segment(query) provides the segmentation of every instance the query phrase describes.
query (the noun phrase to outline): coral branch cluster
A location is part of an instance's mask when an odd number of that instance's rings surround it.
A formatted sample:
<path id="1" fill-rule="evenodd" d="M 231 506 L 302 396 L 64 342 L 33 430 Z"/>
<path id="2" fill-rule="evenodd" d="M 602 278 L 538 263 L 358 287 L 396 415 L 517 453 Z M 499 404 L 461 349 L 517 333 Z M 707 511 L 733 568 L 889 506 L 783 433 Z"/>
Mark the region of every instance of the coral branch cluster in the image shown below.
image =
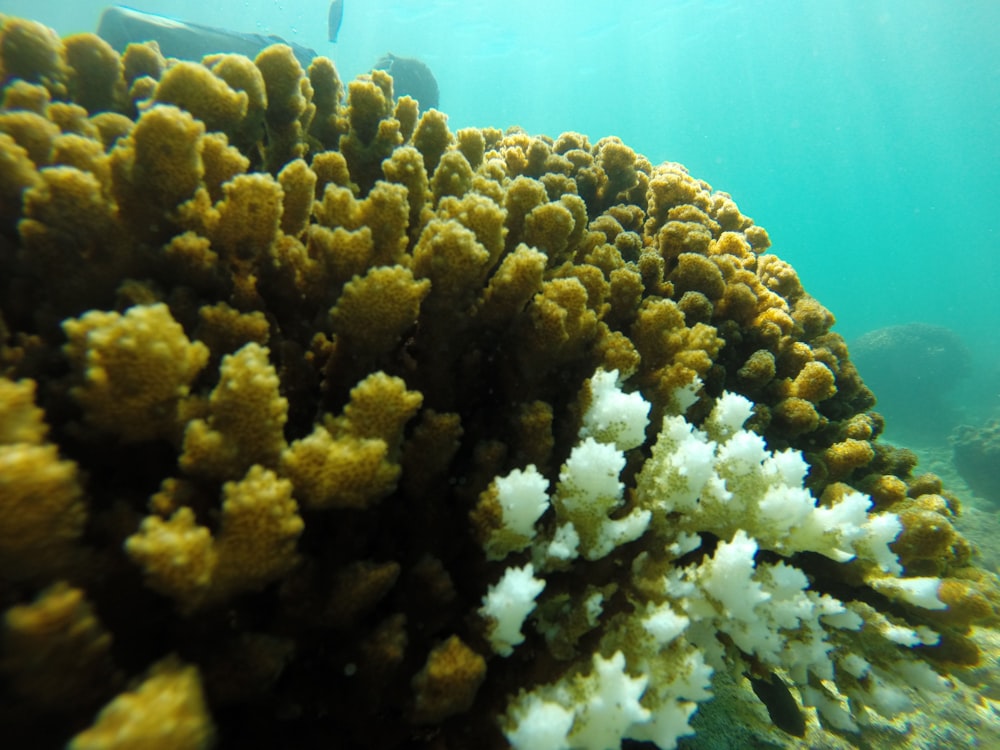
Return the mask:
<path id="1" fill-rule="evenodd" d="M 804 291 L 793 268 L 768 251 L 770 240 L 730 199 L 672 162 L 655 166 L 617 139 L 449 127 L 445 115 L 393 94 L 392 78 L 378 70 L 343 86 L 331 61 L 319 57 L 306 69 L 280 44 L 252 59 L 220 53 L 198 61 L 165 60 L 154 43 L 132 45 L 120 56 L 92 34 L 60 38 L 38 23 L 6 16 L 0 29 L 0 724 L 9 746 L 200 748 L 212 746 L 469 747 L 614 748 L 626 737 L 672 747 L 726 690 L 758 708 L 759 680 L 787 681 L 803 732 L 863 731 L 876 717 L 901 714 L 958 668 L 980 659 L 973 626 L 996 618 L 997 589 L 953 524 L 960 505 L 933 475 L 916 476 L 912 457 L 878 442 L 883 425 L 827 310 Z"/>

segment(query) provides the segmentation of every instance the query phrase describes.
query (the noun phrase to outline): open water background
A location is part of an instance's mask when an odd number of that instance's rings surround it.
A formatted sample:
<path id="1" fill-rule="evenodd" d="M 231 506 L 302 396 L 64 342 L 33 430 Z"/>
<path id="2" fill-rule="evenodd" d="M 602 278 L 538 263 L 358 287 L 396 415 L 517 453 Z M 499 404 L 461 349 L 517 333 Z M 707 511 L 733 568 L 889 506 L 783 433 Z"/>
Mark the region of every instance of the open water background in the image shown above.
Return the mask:
<path id="1" fill-rule="evenodd" d="M 134 0 L 133 7 L 204 24 L 284 36 L 333 58 L 345 80 L 365 71 L 384 52 L 422 58 L 434 70 L 451 127 L 520 125 L 532 133 L 584 132 L 593 140 L 614 134 L 656 163 L 667 159 L 685 164 L 694 175 L 731 194 L 743 211 L 769 230 L 775 253 L 795 266 L 807 290 L 836 314 L 838 331 L 848 339 L 887 325 L 916 322 L 944 325 L 959 333 L 974 353 L 974 371 L 954 395 L 968 422 L 1000 415 L 1000 2 L 981 0 L 505 0 L 346 0 L 339 44 L 326 42 L 327 0 Z M 0 12 L 36 18 L 64 34 L 95 29 L 103 3 L 86 0 L 0 0 Z"/>

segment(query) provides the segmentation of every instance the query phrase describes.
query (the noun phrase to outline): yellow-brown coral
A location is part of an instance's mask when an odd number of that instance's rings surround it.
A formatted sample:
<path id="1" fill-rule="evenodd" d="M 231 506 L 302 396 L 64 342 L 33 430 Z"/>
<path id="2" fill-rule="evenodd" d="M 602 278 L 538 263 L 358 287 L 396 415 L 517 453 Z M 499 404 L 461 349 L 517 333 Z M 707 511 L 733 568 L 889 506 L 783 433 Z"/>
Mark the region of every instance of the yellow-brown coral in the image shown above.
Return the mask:
<path id="1" fill-rule="evenodd" d="M 99 429 L 119 435 L 124 440 L 137 441 L 160 437 L 175 437 L 178 429 L 177 412 L 180 400 L 187 396 L 190 385 L 208 359 L 208 349 L 198 342 L 190 342 L 164 304 L 131 307 L 124 315 L 94 311 L 63 323 L 67 338 L 66 354 L 75 371 L 79 384 L 73 389 L 73 395 L 82 408 L 88 422 Z"/>
<path id="2" fill-rule="evenodd" d="M 181 61 L 167 69 L 159 81 L 154 94 L 154 102 L 174 105 L 189 112 L 205 125 L 206 130 L 234 133 L 247 113 L 249 99 L 245 91 L 235 91 L 222 79 L 216 76 L 207 68 L 199 64 Z"/>
<path id="3" fill-rule="evenodd" d="M 135 690 L 122 693 L 103 709 L 92 727 L 75 736 L 68 746 L 72 750 L 138 750 L 143 747 L 152 750 L 205 750 L 213 745 L 215 730 L 206 708 L 203 691 L 196 667 L 182 664 L 177 658 L 168 658 L 152 667 L 147 677 Z"/>
<path id="4" fill-rule="evenodd" d="M 198 525 L 190 508 L 182 507 L 166 521 L 154 515 L 146 518 L 138 532 L 126 541 L 126 552 L 144 569 L 148 584 L 156 590 L 175 599 L 182 611 L 191 612 L 207 603 L 223 601 L 236 594 L 257 589 L 289 572 L 299 562 L 295 544 L 303 529 L 297 505 L 291 496 L 291 483 L 270 471 L 255 464 L 241 481 L 225 483 L 222 490 L 221 518 L 218 534 L 214 537 L 208 529 Z"/>
<path id="5" fill-rule="evenodd" d="M 116 684 L 115 670 L 111 654 L 111 636 L 99 621 L 91 604 L 86 601 L 82 590 L 59 582 L 42 591 L 33 603 L 13 606 L 5 613 L 0 636 L 0 671 L 13 687 L 12 692 L 21 700 L 58 711 L 81 704 L 88 709 Z"/>
<path id="6" fill-rule="evenodd" d="M 35 384 L 30 381 L 14 382 L 0 378 L 0 581 L 21 581 L 68 572 L 78 560 L 79 552 L 77 546 L 88 516 L 77 466 L 73 461 L 60 459 L 58 445 L 45 442 L 47 429 L 42 420 L 42 412 L 34 404 Z"/>
<path id="7" fill-rule="evenodd" d="M 197 524 L 193 511 L 187 507 L 181 507 L 166 521 L 157 516 L 149 516 L 144 520 L 137 533 L 130 537 L 126 544 L 126 552 L 145 570 L 147 583 L 151 588 L 180 602 L 185 609 L 195 609 L 208 597 L 214 572 L 218 563 L 218 556 L 209 530 Z"/>
<path id="8" fill-rule="evenodd" d="M 75 561 L 75 548 L 87 518 L 76 463 L 60 459 L 57 445 L 21 444 L 0 446 L 0 577 L 10 580 L 29 579 L 70 568 Z"/>
<path id="9" fill-rule="evenodd" d="M 364 508 L 391 492 L 399 476 L 399 468 L 387 460 L 388 448 L 383 440 L 361 438 L 351 435 L 334 438 L 324 426 L 317 426 L 311 435 L 293 442 L 282 458 L 282 473 L 291 479 L 304 504 L 310 508 Z"/>
<path id="10" fill-rule="evenodd" d="M 486 663 L 482 656 L 471 649 L 456 636 L 452 636 L 443 643 L 432 649 L 422 670 L 415 675 L 412 683 L 415 695 L 413 720 L 417 723 L 437 723 L 448 717 L 468 710 L 474 702 L 477 690 L 486 676 Z"/>
<path id="11" fill-rule="evenodd" d="M 274 466 L 286 445 L 283 430 L 287 417 L 287 401 L 280 396 L 278 378 L 268 359 L 269 349 L 252 342 L 243 346 L 235 353 L 224 357 L 220 366 L 220 380 L 205 405 L 207 416 L 189 422 L 184 433 L 183 448 L 179 461 L 184 471 L 221 478 L 239 477 L 253 464 Z"/>
<path id="12" fill-rule="evenodd" d="M 142 115 L 129 135 L 120 141 L 112 153 L 113 194 L 123 217 L 140 236 L 161 236 L 166 233 L 163 224 L 173 218 L 179 205 L 193 197 L 204 174 L 204 166 L 201 159 L 201 139 L 206 127 L 190 114 L 174 106 L 162 105 L 150 109 Z"/>
<path id="13" fill-rule="evenodd" d="M 331 313 L 334 330 L 348 341 L 354 350 L 376 354 L 388 351 L 398 343 L 402 335 L 416 323 L 422 302 L 432 286 L 428 280 L 416 280 L 409 269 L 395 266 L 371 268 L 364 276 L 357 276 L 347 284 Z"/>
<path id="14" fill-rule="evenodd" d="M 589 397 L 583 383 L 602 367 L 651 405 L 647 440 L 623 455 L 621 515 L 632 513 L 637 480 L 664 415 L 684 412 L 691 426 L 702 425 L 722 391 L 742 393 L 755 402 L 748 424 L 771 450 L 803 451 L 821 516 L 861 508 L 855 489 L 871 494 L 885 535 L 903 526 L 894 547 L 908 577 L 937 576 L 947 611 L 886 604 L 872 576 L 893 580 L 889 564 L 837 565 L 808 560 L 812 608 L 843 591 L 852 610 L 928 639 L 920 653 L 943 664 L 979 658 L 971 626 L 989 621 L 998 594 L 953 522 L 960 503 L 936 479 L 911 477 L 916 458 L 879 443 L 882 422 L 828 311 L 806 293 L 794 269 L 767 251 L 771 240 L 732 201 L 672 162 L 655 166 L 613 136 L 593 142 L 578 132 L 552 138 L 490 128 L 449 131 L 446 116 L 393 96 L 392 79 L 381 70 L 343 86 L 331 61 L 317 58 L 305 73 L 287 46 L 270 46 L 254 60 L 222 53 L 197 61 L 166 60 L 154 43 L 132 46 L 120 57 L 88 34 L 61 41 L 37 24 L 3 18 L 0 45 L 4 89 L 0 117 L 0 583 L 6 607 L 0 718 L 16 727 L 7 740 L 27 746 L 31 725 L 47 728 L 39 743 L 62 747 L 127 680 L 146 680 L 114 702 L 70 747 L 205 747 L 213 738 L 210 705 L 225 739 L 276 747 L 334 726 L 344 747 L 506 745 L 497 719 L 513 694 L 566 673 L 591 680 L 590 650 L 605 658 L 649 640 L 643 607 L 680 607 L 662 583 L 732 542 L 674 538 L 686 519 L 660 514 L 656 544 L 643 537 L 594 562 L 569 559 L 570 530 L 561 529 L 562 552 L 536 542 L 555 537 L 557 510 L 542 511 L 533 536 L 502 537 L 495 479 L 533 464 L 552 488 L 578 439 Z M 486 641 L 477 611 L 485 588 L 502 576 L 501 553 L 524 572 L 529 562 L 559 568 L 524 626 L 527 644 L 501 659 Z M 714 658 L 737 674 L 762 669 L 727 641 L 708 634 Z M 52 664 L 75 642 L 87 668 L 51 691 Z M 649 697 L 672 683 L 681 638 L 650 668 Z M 779 570 L 769 552 L 756 557 L 758 572 Z M 141 670 L 170 652 L 185 658 L 161 663 L 144 679 Z M 817 675 L 795 697 L 833 684 Z M 36 683 L 26 676 L 45 643 Z M 927 627 L 941 629 L 942 645 L 930 646 Z M 831 653 L 851 638 L 828 634 Z M 676 395 L 698 378 L 688 403 Z"/>

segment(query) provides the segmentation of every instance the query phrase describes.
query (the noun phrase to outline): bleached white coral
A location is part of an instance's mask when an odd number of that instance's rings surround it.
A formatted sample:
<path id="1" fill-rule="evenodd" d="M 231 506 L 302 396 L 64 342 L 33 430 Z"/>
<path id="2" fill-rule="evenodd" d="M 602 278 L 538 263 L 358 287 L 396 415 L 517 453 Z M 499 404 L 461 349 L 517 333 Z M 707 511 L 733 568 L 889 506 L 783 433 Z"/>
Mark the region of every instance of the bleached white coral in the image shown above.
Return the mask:
<path id="1" fill-rule="evenodd" d="M 514 749 L 613 750 L 625 739 L 651 742 L 666 750 L 692 731 L 689 721 L 700 702 L 710 698 L 712 672 L 741 670 L 744 657 L 780 673 L 797 687 L 804 706 L 814 706 L 825 724 L 840 730 L 857 731 L 856 710 L 873 710 L 889 717 L 912 707 L 912 690 L 941 690 L 941 681 L 930 667 L 908 655 L 908 647 L 936 642 L 937 634 L 925 627 L 908 629 L 856 600 L 848 604 L 812 589 L 804 570 L 773 556 L 815 551 L 838 564 L 861 559 L 868 585 L 899 601 L 926 608 L 941 608 L 936 579 L 898 579 L 902 567 L 889 546 L 902 528 L 898 516 L 871 512 L 872 500 L 858 491 L 842 492 L 834 503 L 820 505 L 804 485 L 808 466 L 798 451 L 770 452 L 760 436 L 743 428 L 754 406 L 740 395 L 722 394 L 701 429 L 688 422 L 682 412 L 692 403 L 697 381 L 670 399 L 677 413 L 667 415 L 647 460 L 627 490 L 621 475 L 648 410 L 637 393 L 623 394 L 616 373 L 596 373 L 590 384 L 590 399 L 577 446 L 569 454 L 550 499 L 555 518 L 539 524 L 533 511 L 525 516 L 522 532 L 533 535 L 530 566 L 506 571 L 512 578 L 492 588 L 481 611 L 501 611 L 504 590 L 518 603 L 502 625 L 489 632 L 495 651 L 507 653 L 523 639 L 520 630 L 549 574 L 605 557 L 640 537 L 644 545 L 631 560 L 626 577 L 599 591 L 591 585 L 585 594 L 555 594 L 534 624 L 547 640 L 572 655 L 582 632 L 602 634 L 595 652 L 556 681 L 523 691 L 511 701 L 501 723 Z M 543 488 L 537 486 L 531 506 L 544 512 Z M 870 627 L 883 637 L 873 646 L 871 637 L 854 633 Z M 561 616 L 570 609 L 587 612 L 586 618 Z M 615 606 L 616 590 L 625 594 L 627 606 Z M 887 641 L 899 648 L 898 659 L 884 648 Z M 700 560 L 693 554 L 705 544 Z M 616 421 L 615 408 L 626 412 Z"/>
<path id="2" fill-rule="evenodd" d="M 545 582 L 534 577 L 533 566 L 529 563 L 522 568 L 508 568 L 499 582 L 491 586 L 484 598 L 479 613 L 491 623 L 488 633 L 490 643 L 495 652 L 508 657 L 513 651 L 513 647 L 524 641 L 524 635 L 521 630 L 524 622 L 536 605 L 536 599 L 545 586 Z"/>
<path id="3" fill-rule="evenodd" d="M 709 532 L 722 539 L 732 539 L 737 531 L 742 529 L 763 548 L 786 554 L 813 551 L 841 563 L 859 556 L 886 571 L 899 573 L 899 562 L 888 547 L 901 528 L 894 514 L 870 515 L 871 499 L 858 492 L 848 492 L 833 506 L 817 506 L 815 498 L 802 486 L 808 466 L 797 451 L 769 452 L 760 436 L 742 429 L 742 424 L 752 413 L 752 404 L 744 397 L 725 392 L 717 401 L 703 429 L 695 428 L 680 416 L 666 417 L 651 456 L 638 476 L 636 492 L 638 506 L 652 511 L 656 520 L 678 513 L 680 529 L 690 532 Z"/>
<path id="4" fill-rule="evenodd" d="M 535 524 L 549 506 L 548 482 L 532 463 L 523 470 L 515 469 L 506 475 L 497 477 L 493 481 L 490 488 L 501 511 L 500 527 L 491 531 L 484 544 L 488 559 L 498 560 L 513 552 L 522 550 L 531 543 L 535 535 Z"/>
<path id="5" fill-rule="evenodd" d="M 898 559 L 889 547 L 903 529 L 898 516 L 892 513 L 871 514 L 864 523 L 865 533 L 857 542 L 855 546 L 860 557 L 874 563 L 881 571 L 894 575 L 898 575 L 903 571 Z"/>
<path id="6" fill-rule="evenodd" d="M 935 577 L 915 577 L 913 578 L 887 578 L 877 579 L 871 582 L 873 588 L 891 598 L 901 600 L 918 607 L 935 610 L 945 609 L 947 605 L 938 597 L 938 591 L 941 581 Z"/>
<path id="7" fill-rule="evenodd" d="M 515 704 L 511 711 L 515 724 L 507 733 L 507 737 L 512 747 L 518 750 L 569 750 L 568 735 L 574 720 L 574 712 L 555 702 L 545 701 L 529 693 L 519 705 Z"/>
<path id="8" fill-rule="evenodd" d="M 783 562 L 754 564 L 758 545 L 740 530 L 730 542 L 720 541 L 713 555 L 702 562 L 671 573 L 665 583 L 665 591 L 678 602 L 687 616 L 696 626 L 687 636 L 708 655 L 716 667 L 722 667 L 722 652 L 717 649 L 715 633 L 726 633 L 742 652 L 754 655 L 764 663 L 788 668 L 796 679 L 806 683 L 809 671 L 821 679 L 833 678 L 833 666 L 829 657 L 832 645 L 827 638 L 828 627 L 860 627 L 860 619 L 842 618 L 836 626 L 827 620 L 847 612 L 838 600 L 808 590 L 808 579 L 802 571 Z"/>
<path id="9" fill-rule="evenodd" d="M 579 678 L 581 698 L 576 720 L 570 738 L 573 747 L 578 747 L 584 750 L 606 750 L 618 746 L 627 729 L 634 723 L 640 723 L 649 718 L 649 712 L 639 702 L 648 682 L 647 676 L 632 677 L 626 672 L 624 654 L 617 652 L 609 659 L 604 659 L 598 653 L 593 655 L 593 672 L 585 677 Z"/>
<path id="10" fill-rule="evenodd" d="M 573 449 L 561 472 L 554 502 L 558 520 L 572 524 L 580 538 L 580 548 L 585 559 L 594 560 L 603 557 L 622 544 L 636 539 L 645 531 L 651 516 L 649 510 L 635 509 L 623 518 L 613 519 L 609 515 L 622 505 L 624 486 L 618 478 L 625 464 L 624 454 L 612 444 L 598 442 L 589 436 Z"/>
<path id="11" fill-rule="evenodd" d="M 643 704 L 649 708 L 650 714 L 646 721 L 634 723 L 629 729 L 626 738 L 635 740 L 652 742 L 660 748 L 674 748 L 679 738 L 695 733 L 689 722 L 697 709 L 698 703 L 711 698 L 710 682 L 713 671 L 706 663 L 701 652 L 690 646 L 669 652 L 670 658 L 657 658 L 644 663 L 644 667 L 650 676 L 649 683 L 643 697 Z"/>
<path id="12" fill-rule="evenodd" d="M 715 555 L 700 568 L 701 588 L 722 607 L 724 617 L 743 621 L 751 621 L 754 616 L 754 608 L 770 598 L 759 582 L 754 580 L 755 566 L 754 557 L 758 548 L 756 543 L 740 529 L 731 542 L 722 542 L 716 547 Z"/>
<path id="13" fill-rule="evenodd" d="M 607 371 L 599 369 L 590 380 L 591 403 L 585 413 L 580 434 L 581 438 L 592 437 L 601 442 L 614 444 L 619 450 L 628 450 L 642 444 L 645 440 L 645 431 L 648 424 L 650 405 L 638 392 L 627 394 L 621 391 L 617 370 Z"/>
<path id="14" fill-rule="evenodd" d="M 516 470 L 496 480 L 499 502 L 503 512 L 503 522 L 513 533 L 530 538 L 533 534 L 535 523 L 548 507 L 548 498 L 547 494 L 548 482 L 532 463 L 524 471 Z"/>
<path id="15" fill-rule="evenodd" d="M 677 614 L 667 603 L 656 606 L 651 606 L 641 621 L 644 629 L 652 635 L 658 646 L 662 647 L 668 644 L 683 633 L 690 621 L 687 617 Z"/>
<path id="16" fill-rule="evenodd" d="M 716 401 L 704 426 L 705 431 L 715 442 L 725 442 L 742 430 L 744 424 L 752 414 L 753 405 L 748 399 L 730 392 L 724 392 Z"/>
<path id="17" fill-rule="evenodd" d="M 565 523 L 557 528 L 546 550 L 547 554 L 554 558 L 562 560 L 570 559 L 577 556 L 580 541 L 579 536 L 572 523 Z"/>
<path id="18" fill-rule="evenodd" d="M 949 681 L 933 670 L 927 663 L 911 659 L 900 659 L 892 664 L 892 672 L 900 677 L 904 682 L 926 692 L 939 693 L 947 691 L 951 685 Z"/>
<path id="19" fill-rule="evenodd" d="M 626 672 L 624 655 L 619 651 L 606 660 L 599 654 L 593 654 L 591 673 L 566 679 L 537 691 L 523 693 L 516 698 L 509 710 L 510 729 L 505 734 L 515 750 L 530 750 L 543 747 L 570 748 L 582 750 L 612 750 L 618 747 L 630 726 L 647 720 L 651 714 L 639 703 L 648 681 L 646 676 L 634 677 Z M 562 704 L 571 711 L 571 722 L 566 722 L 567 714 L 555 709 Z M 545 716 L 555 719 L 554 725 L 543 723 Z M 563 728 L 569 733 L 560 736 Z M 542 745 L 543 740 L 552 744 Z"/>
<path id="20" fill-rule="evenodd" d="M 710 441 L 705 433 L 698 430 L 681 416 L 666 416 L 663 422 L 659 437 L 652 449 L 652 457 L 646 463 L 641 476 L 638 498 L 640 503 L 661 509 L 665 513 L 687 514 L 696 510 L 700 494 L 710 483 L 719 481 L 714 472 L 715 443 Z M 725 492 L 725 486 L 718 486 L 717 492 L 721 498 Z"/>

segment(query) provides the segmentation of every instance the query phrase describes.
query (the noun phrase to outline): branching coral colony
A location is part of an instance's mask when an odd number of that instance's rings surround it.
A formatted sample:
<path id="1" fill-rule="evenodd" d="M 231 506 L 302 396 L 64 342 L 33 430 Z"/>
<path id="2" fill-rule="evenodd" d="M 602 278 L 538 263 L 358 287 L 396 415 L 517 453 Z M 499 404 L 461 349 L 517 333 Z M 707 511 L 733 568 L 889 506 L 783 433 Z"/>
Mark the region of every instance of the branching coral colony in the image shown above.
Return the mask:
<path id="1" fill-rule="evenodd" d="M 728 692 L 735 723 L 754 723 L 775 742 L 793 735 L 855 737 L 948 686 L 951 672 L 980 658 L 971 626 L 996 618 L 997 588 L 952 524 L 958 505 L 933 475 L 913 476 L 913 457 L 877 442 L 881 424 L 828 311 L 804 292 L 793 269 L 766 251 L 768 234 L 676 163 L 653 166 L 618 140 L 448 128 L 443 114 L 392 96 L 392 79 L 377 71 L 342 87 L 331 61 L 318 57 L 305 73 L 287 47 L 270 47 L 255 59 L 220 54 L 196 63 L 162 59 L 155 44 L 133 45 L 121 57 L 89 33 L 61 39 L 34 22 L 6 17 L 0 37 L 4 108 L 0 112 L 0 600 L 0 726 L 9 746 L 200 748 L 211 746 L 617 748 L 627 737 L 671 749 Z"/>

